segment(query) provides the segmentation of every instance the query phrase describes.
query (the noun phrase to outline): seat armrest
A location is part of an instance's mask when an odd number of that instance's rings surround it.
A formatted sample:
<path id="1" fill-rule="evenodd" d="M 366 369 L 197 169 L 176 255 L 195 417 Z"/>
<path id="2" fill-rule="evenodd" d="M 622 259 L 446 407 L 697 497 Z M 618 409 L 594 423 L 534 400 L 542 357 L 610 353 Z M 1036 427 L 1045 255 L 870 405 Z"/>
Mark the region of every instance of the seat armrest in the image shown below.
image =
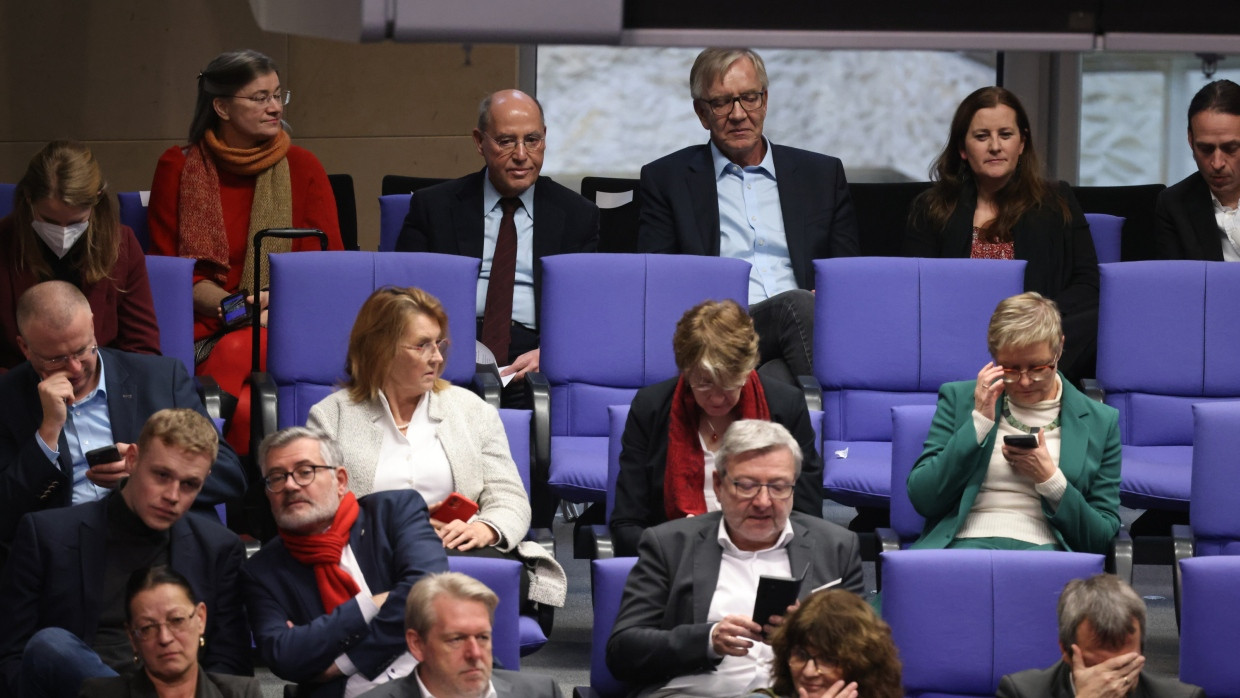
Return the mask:
<path id="1" fill-rule="evenodd" d="M 610 533 L 609 526 L 604 524 L 595 524 L 587 526 L 589 539 L 590 553 L 590 559 L 609 559 L 615 557 L 614 546 Z"/>
<path id="2" fill-rule="evenodd" d="M 204 407 L 211 418 L 226 421 L 233 415 L 224 413 L 224 409 L 222 397 L 222 390 L 215 378 L 207 375 L 195 376 L 198 394 Z"/>
<path id="3" fill-rule="evenodd" d="M 278 399 L 277 386 L 268 372 L 253 372 L 251 376 L 251 448 L 250 453 L 256 456 L 258 452 L 258 446 L 264 437 L 278 430 Z"/>
<path id="4" fill-rule="evenodd" d="M 901 550 L 900 539 L 894 529 L 880 527 L 875 529 L 875 533 L 877 540 L 880 554 L 875 561 L 875 575 L 876 587 L 880 592 L 882 588 L 882 560 L 881 553 L 886 552 L 892 552 Z"/>
<path id="5" fill-rule="evenodd" d="M 493 371 L 479 371 L 474 374 L 471 384 L 471 389 L 485 401 L 497 409 L 501 407 L 501 395 L 503 386 L 501 381 Z"/>
<path id="6" fill-rule="evenodd" d="M 601 698 L 600 694 L 592 688 L 588 686 L 578 686 L 573 688 L 573 698 Z"/>
<path id="7" fill-rule="evenodd" d="M 551 528 L 537 527 L 531 527 L 527 533 L 525 540 L 534 542 L 542 547 L 554 558 L 556 555 L 556 544 L 554 532 Z"/>
<path id="8" fill-rule="evenodd" d="M 1129 533 L 1125 528 L 1121 527 L 1116 536 L 1112 541 L 1108 550 L 1105 563 L 1106 571 L 1117 576 L 1128 584 L 1132 584 L 1133 564 L 1133 541 Z"/>
<path id="9" fill-rule="evenodd" d="M 1172 525 L 1172 531 L 1174 560 L 1173 561 L 1173 590 L 1177 629 L 1180 627 L 1182 591 L 1182 577 L 1179 561 L 1192 557 L 1195 551 L 1194 536 L 1190 525 Z"/>
<path id="10" fill-rule="evenodd" d="M 822 411 L 823 407 L 823 402 L 822 389 L 816 378 L 812 376 L 798 376 L 797 381 L 804 395 L 807 404 L 807 408 L 811 411 Z"/>
<path id="11" fill-rule="evenodd" d="M 526 388 L 529 392 L 532 409 L 532 437 L 533 461 L 531 465 L 533 479 L 545 482 L 549 473 L 550 451 L 550 385 L 545 375 L 538 372 L 530 372 L 525 375 Z"/>
<path id="12" fill-rule="evenodd" d="M 1082 381 L 1082 386 L 1087 397 L 1098 402 L 1103 402 L 1105 397 L 1105 393 L 1098 382 L 1096 378 L 1084 378 Z"/>

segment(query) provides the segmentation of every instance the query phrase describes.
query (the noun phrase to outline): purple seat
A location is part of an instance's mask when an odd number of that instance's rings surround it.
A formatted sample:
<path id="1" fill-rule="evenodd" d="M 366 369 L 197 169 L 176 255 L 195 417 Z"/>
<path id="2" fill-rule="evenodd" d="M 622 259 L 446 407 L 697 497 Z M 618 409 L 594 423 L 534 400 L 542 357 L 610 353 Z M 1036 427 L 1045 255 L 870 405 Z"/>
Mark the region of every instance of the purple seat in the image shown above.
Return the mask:
<path id="1" fill-rule="evenodd" d="M 972 379 L 987 361 L 986 328 L 997 302 L 1023 290 L 1024 261 L 865 257 L 816 260 L 817 296 L 815 313 L 814 374 L 823 391 L 824 430 L 824 486 L 828 497 L 847 506 L 887 506 L 891 480 L 891 407 L 909 404 L 935 405 L 938 388 L 945 382 Z"/>
<path id="2" fill-rule="evenodd" d="M 677 375 L 671 342 L 675 325 L 685 311 L 703 300 L 731 298 L 746 306 L 749 264 L 735 259 L 681 255 L 596 254 L 555 255 L 543 258 L 540 371 L 550 386 L 550 454 L 548 484 L 553 493 L 570 502 L 604 502 L 607 489 L 608 405 L 629 404 L 638 388 Z"/>
<path id="3" fill-rule="evenodd" d="M 135 191 L 117 193 L 118 203 L 118 216 L 121 223 L 130 227 L 133 231 L 143 251 L 148 251 L 150 246 L 150 236 L 148 220 L 148 213 L 149 191 Z"/>
<path id="4" fill-rule="evenodd" d="M 1122 231 L 1126 218 L 1102 213 L 1086 213 L 1085 217 L 1089 225 L 1093 242 L 1095 247 L 1098 263 L 1109 263 L 1121 261 Z"/>
<path id="5" fill-rule="evenodd" d="M 1236 660 L 1240 647 L 1240 578 L 1240 556 L 1216 556 L 1182 560 L 1180 566 L 1183 582 L 1183 603 L 1180 636 L 1180 680 L 1200 687 L 1212 698 L 1240 698 L 1240 664 Z"/>
<path id="6" fill-rule="evenodd" d="M 194 348 L 193 274 L 195 260 L 187 258 L 149 255 L 146 259 L 147 272 L 153 298 L 156 318 L 160 333 L 160 350 L 163 355 L 179 358 L 185 365 L 189 375 L 193 376 L 195 371 Z"/>
<path id="7" fill-rule="evenodd" d="M 347 341 L 359 307 L 374 290 L 387 285 L 420 287 L 440 299 L 448 316 L 450 336 L 454 345 L 446 359 L 443 377 L 456 385 L 469 385 L 475 373 L 475 287 L 480 261 L 469 257 L 423 253 L 385 253 L 329 251 L 271 255 L 271 304 L 269 309 L 267 369 L 277 391 L 278 427 L 304 424 L 312 406 L 335 390 L 344 373 Z"/>
<path id="8" fill-rule="evenodd" d="M 1103 556 L 1094 554 L 1040 551 L 907 550 L 881 553 L 884 578 L 883 617 L 888 622 L 903 665 L 903 678 L 906 696 L 993 696 L 1003 675 L 1027 669 L 1049 667 L 1059 659 L 1057 608 L 1058 596 L 1068 581 L 1103 572 Z"/>
<path id="9" fill-rule="evenodd" d="M 520 669 L 519 612 L 519 580 L 521 572 L 521 563 L 513 560 L 465 556 L 448 556 L 448 563 L 450 571 L 463 573 L 484 583 L 499 597 L 499 603 L 495 611 L 492 627 L 492 655 L 506 669 L 515 671 Z"/>
<path id="10" fill-rule="evenodd" d="M 1105 402 L 1120 410 L 1120 428 L 1123 445 L 1123 466 L 1120 490 L 1122 505 L 1140 509 L 1187 510 L 1190 499 L 1194 403 L 1240 398 L 1240 364 L 1234 361 L 1235 348 L 1240 341 L 1240 318 L 1234 312 L 1234 300 L 1240 296 L 1240 265 L 1195 261 L 1143 261 L 1100 265 L 1101 279 L 1098 350 L 1098 384 L 1105 392 Z"/>
<path id="11" fill-rule="evenodd" d="M 411 195 L 407 193 L 383 195 L 379 197 L 380 213 L 380 236 L 378 251 L 383 252 L 394 251 L 397 240 L 410 207 Z"/>
<path id="12" fill-rule="evenodd" d="M 892 426 L 891 478 L 890 493 L 890 528 L 877 531 L 884 551 L 904 549 L 919 537 L 924 527 L 925 520 L 914 508 L 908 496 L 907 483 L 908 476 L 923 450 L 936 409 L 934 405 L 905 405 L 891 408 Z"/>
<path id="13" fill-rule="evenodd" d="M 12 212 L 13 206 L 13 201 L 16 185 L 11 183 L 0 183 L 0 218 L 6 217 Z"/>
<path id="14" fill-rule="evenodd" d="M 505 428 L 509 449 L 520 476 L 528 498 L 531 490 L 531 430 L 532 416 L 530 410 L 500 409 L 499 413 Z M 533 653 L 545 645 L 548 639 L 539 623 L 539 619 L 531 615 L 520 615 L 518 619 L 520 655 L 524 656 Z M 549 551 L 554 555 L 554 536 L 548 531 L 531 530 L 527 538 L 534 540 L 548 540 Z M 554 609 L 548 607 L 542 611 L 547 614 L 549 623 Z"/>
<path id="15" fill-rule="evenodd" d="M 628 694 L 628 685 L 612 675 L 605 662 L 606 649 L 618 612 L 623 590 L 630 571 L 637 560 L 636 556 L 595 560 L 591 562 L 593 619 L 591 632 L 590 667 L 590 687 L 574 687 L 574 698 L 621 698 Z"/>

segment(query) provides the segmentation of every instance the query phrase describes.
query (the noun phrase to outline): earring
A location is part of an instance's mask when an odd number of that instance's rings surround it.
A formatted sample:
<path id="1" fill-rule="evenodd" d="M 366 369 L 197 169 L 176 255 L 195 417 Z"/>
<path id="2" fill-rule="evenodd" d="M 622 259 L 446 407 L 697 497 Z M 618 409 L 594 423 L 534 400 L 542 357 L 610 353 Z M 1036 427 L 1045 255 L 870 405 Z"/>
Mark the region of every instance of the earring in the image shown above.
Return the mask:
<path id="1" fill-rule="evenodd" d="M 205 646 L 205 638 L 204 636 L 200 636 L 199 641 L 200 648 Z"/>
<path id="2" fill-rule="evenodd" d="M 135 653 L 133 657 L 133 661 L 135 665 L 140 665 L 141 661 L 138 655 Z"/>

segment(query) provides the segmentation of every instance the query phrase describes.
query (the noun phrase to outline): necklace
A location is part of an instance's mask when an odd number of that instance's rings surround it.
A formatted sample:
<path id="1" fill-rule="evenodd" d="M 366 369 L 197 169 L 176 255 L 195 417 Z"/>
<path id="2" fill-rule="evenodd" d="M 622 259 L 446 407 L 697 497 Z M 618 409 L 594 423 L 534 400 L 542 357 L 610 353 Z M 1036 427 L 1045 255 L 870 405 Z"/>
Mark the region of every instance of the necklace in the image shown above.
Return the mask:
<path id="1" fill-rule="evenodd" d="M 709 426 L 711 433 L 709 437 L 711 444 L 718 442 L 720 435 L 719 433 L 721 430 L 717 429 L 710 417 L 703 413 L 702 418 L 707 424 Z M 726 428 L 721 431 L 726 431 Z"/>
<path id="2" fill-rule="evenodd" d="M 1008 400 L 1004 400 L 1001 413 L 1007 423 L 1018 430 L 1028 434 L 1032 432 L 1032 428 L 1015 418 L 1011 413 Z M 1060 426 L 1060 418 L 1061 414 L 1057 414 L 1055 419 L 1040 429 L 1046 432 L 1052 431 Z"/>

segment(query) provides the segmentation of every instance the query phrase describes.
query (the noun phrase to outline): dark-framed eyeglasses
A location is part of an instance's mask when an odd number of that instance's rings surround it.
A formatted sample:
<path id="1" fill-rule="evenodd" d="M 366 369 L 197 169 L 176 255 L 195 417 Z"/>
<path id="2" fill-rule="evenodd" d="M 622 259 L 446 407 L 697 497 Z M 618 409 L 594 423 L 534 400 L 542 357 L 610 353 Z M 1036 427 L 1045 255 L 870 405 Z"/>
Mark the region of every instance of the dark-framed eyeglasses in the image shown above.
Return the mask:
<path id="1" fill-rule="evenodd" d="M 767 483 L 760 483 L 748 480 L 729 480 L 737 495 L 741 499 L 754 499 L 764 487 L 772 500 L 787 500 L 793 495 L 793 483 L 779 481 Z"/>
<path id="2" fill-rule="evenodd" d="M 1003 369 L 1002 381 L 1006 384 L 1013 384 L 1018 382 L 1022 375 L 1027 375 L 1031 382 L 1036 383 L 1043 382 L 1055 374 L 1056 370 L 1057 362 L 1032 367 L 1028 369 Z"/>
<path id="3" fill-rule="evenodd" d="M 518 145 L 523 145 L 527 152 L 540 152 L 545 145 L 545 138 L 543 134 L 537 133 L 529 133 L 522 137 L 518 137 L 510 135 L 492 136 L 485 131 L 481 132 L 488 139 L 503 153 L 509 153 L 514 151 Z"/>
<path id="4" fill-rule="evenodd" d="M 46 371 L 55 371 L 66 367 L 70 360 L 76 361 L 80 363 L 86 362 L 87 358 L 97 353 L 98 349 L 97 343 L 92 343 L 76 352 L 49 359 L 38 356 L 39 360 Z"/>
<path id="5" fill-rule="evenodd" d="M 822 671 L 825 666 L 834 666 L 835 663 L 823 657 L 816 656 L 801 648 L 795 648 L 789 654 L 788 660 L 790 667 L 797 667 L 793 670 L 798 670 L 804 667 L 812 661 L 815 665 L 817 670 Z"/>
<path id="6" fill-rule="evenodd" d="M 760 109 L 765 105 L 766 90 L 755 92 L 747 92 L 731 97 L 722 97 L 699 100 L 708 106 L 714 115 L 726 115 L 732 112 L 736 103 L 740 104 L 743 110 L 750 112 Z"/>
<path id="7" fill-rule="evenodd" d="M 297 485 L 304 487 L 310 485 L 314 480 L 319 470 L 335 470 L 336 466 L 320 465 L 301 465 L 291 471 L 284 471 L 270 472 L 262 478 L 266 489 L 272 493 L 279 493 L 286 488 L 287 480 L 291 477 Z"/>
<path id="8" fill-rule="evenodd" d="M 256 106 L 263 107 L 270 101 L 274 99 L 278 104 L 287 105 L 291 102 L 291 90 L 276 90 L 275 92 L 269 93 L 260 93 L 253 95 L 246 96 L 234 95 L 230 98 L 247 100 Z"/>

